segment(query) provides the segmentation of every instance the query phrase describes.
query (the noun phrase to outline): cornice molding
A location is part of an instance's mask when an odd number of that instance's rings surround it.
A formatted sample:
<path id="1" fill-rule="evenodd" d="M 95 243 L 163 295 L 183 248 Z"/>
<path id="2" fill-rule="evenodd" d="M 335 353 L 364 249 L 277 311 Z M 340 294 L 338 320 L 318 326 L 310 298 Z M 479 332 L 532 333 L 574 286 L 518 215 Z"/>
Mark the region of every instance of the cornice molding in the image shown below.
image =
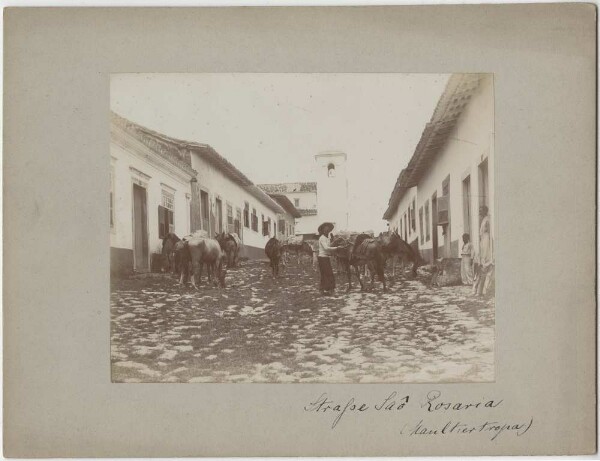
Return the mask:
<path id="1" fill-rule="evenodd" d="M 121 147 L 142 160 L 147 162 L 168 174 L 173 178 L 184 183 L 189 183 L 191 179 L 196 177 L 197 172 L 182 162 L 180 163 L 186 167 L 175 164 L 150 148 L 145 144 L 119 126 L 112 125 L 111 130 L 111 140 Z"/>

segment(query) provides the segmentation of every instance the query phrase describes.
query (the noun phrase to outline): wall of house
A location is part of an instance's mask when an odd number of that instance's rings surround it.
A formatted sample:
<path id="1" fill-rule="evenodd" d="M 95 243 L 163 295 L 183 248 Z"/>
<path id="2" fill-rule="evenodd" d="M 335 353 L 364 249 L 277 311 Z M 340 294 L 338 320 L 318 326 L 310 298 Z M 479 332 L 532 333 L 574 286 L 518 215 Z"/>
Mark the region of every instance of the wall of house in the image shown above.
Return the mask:
<path id="1" fill-rule="evenodd" d="M 480 172 L 479 167 L 487 158 L 488 172 L 488 190 L 487 205 L 489 209 L 492 232 L 492 239 L 495 216 L 494 197 L 494 128 L 493 80 L 491 76 L 485 76 L 481 82 L 479 87 L 464 110 L 455 128 L 448 138 L 446 144 L 415 189 L 417 222 L 417 232 L 409 240 L 418 237 L 419 248 L 424 259 L 432 262 L 433 254 L 433 231 L 438 233 L 438 257 L 459 257 L 462 244 L 462 235 L 467 230 L 476 249 L 479 242 L 479 210 L 480 198 L 479 190 Z M 443 227 L 432 228 L 432 207 L 431 198 L 435 191 L 438 198 L 443 195 L 443 181 L 449 177 L 450 213 L 449 237 L 450 247 L 444 247 Z M 422 240 L 420 233 L 419 211 L 423 206 L 423 221 L 425 221 L 425 203 L 429 206 L 429 225 L 431 230 L 429 239 L 424 235 Z M 471 189 L 469 210 L 470 216 L 465 226 L 463 180 L 469 176 Z M 397 223 L 398 217 L 404 214 L 412 200 L 411 194 L 406 194 L 399 205 L 396 215 L 390 219 L 390 228 Z M 423 222 L 423 233 L 425 234 L 426 222 Z"/>
<path id="2" fill-rule="evenodd" d="M 406 191 L 399 205 L 395 215 L 389 220 L 391 229 L 396 229 L 401 237 L 415 248 L 418 244 L 417 240 L 419 228 L 418 214 L 416 217 L 415 229 L 413 229 L 410 217 L 409 211 L 414 199 L 416 207 L 418 189 L 414 187 Z"/>
<path id="3" fill-rule="evenodd" d="M 317 209 L 317 192 L 290 192 L 285 194 L 296 208 L 303 209 Z M 299 199 L 299 205 L 295 205 L 295 199 Z"/>
<path id="4" fill-rule="evenodd" d="M 234 182 L 223 174 L 221 170 L 211 165 L 196 154 L 192 153 L 192 166 L 198 173 L 197 177 L 199 189 L 208 193 L 210 208 L 210 235 L 214 235 L 214 231 L 218 230 L 216 200 L 220 198 L 222 202 L 223 218 L 223 229 L 227 229 L 227 204 L 231 204 L 233 209 L 233 217 L 236 218 L 236 208 L 241 210 L 241 238 L 244 245 L 242 256 L 253 258 L 264 258 L 264 248 L 269 238 L 274 236 L 274 226 L 277 222 L 277 212 L 267 207 L 245 189 Z M 252 209 L 256 208 L 258 219 L 258 227 L 257 231 L 252 230 L 250 217 L 250 227 L 244 227 L 243 211 L 245 202 L 249 203 L 251 217 Z M 263 236 L 261 221 L 263 216 L 265 220 L 271 218 L 270 236 Z M 194 206 L 197 206 L 197 199 L 194 195 Z"/>
<path id="5" fill-rule="evenodd" d="M 110 230 L 111 265 L 117 267 L 116 272 L 127 272 L 127 267 L 133 268 L 133 185 L 135 180 L 141 183 L 146 191 L 148 240 L 149 256 L 156 252 L 160 253 L 162 246 L 162 241 L 159 237 L 158 207 L 161 203 L 162 189 L 172 192 L 174 197 L 174 232 L 179 235 L 186 235 L 190 230 L 189 202 L 191 189 L 189 183 L 175 176 L 144 160 L 115 142 L 111 142 L 110 146 L 111 164 L 111 169 L 113 173 L 112 186 L 114 198 L 113 225 Z"/>
<path id="6" fill-rule="evenodd" d="M 306 234 L 315 234 L 320 223 L 318 215 L 312 215 L 310 216 L 303 216 L 297 219 L 295 232 L 297 235 Z"/>
<path id="7" fill-rule="evenodd" d="M 283 240 L 291 236 L 295 235 L 295 218 L 286 212 L 285 214 L 277 214 L 277 239 Z M 284 226 L 282 229 L 281 225 L 280 220 L 284 220 Z"/>

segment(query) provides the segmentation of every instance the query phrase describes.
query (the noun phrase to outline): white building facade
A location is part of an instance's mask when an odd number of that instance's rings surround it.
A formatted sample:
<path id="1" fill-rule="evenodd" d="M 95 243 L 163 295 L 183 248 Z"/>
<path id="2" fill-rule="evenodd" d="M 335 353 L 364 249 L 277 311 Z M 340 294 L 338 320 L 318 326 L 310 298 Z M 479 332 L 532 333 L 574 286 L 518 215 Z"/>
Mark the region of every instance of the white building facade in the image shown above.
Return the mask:
<path id="1" fill-rule="evenodd" d="M 110 152 L 111 163 L 110 190 L 110 226 L 111 274 L 119 275 L 160 269 L 161 261 L 162 239 L 170 231 L 181 237 L 201 229 L 213 237 L 220 232 L 237 232 L 243 243 L 241 256 L 254 259 L 265 258 L 264 248 L 268 239 L 278 234 L 289 235 L 294 233 L 295 208 L 287 201 L 285 208 L 255 185 L 229 162 L 208 145 L 174 139 L 141 126 L 112 113 Z"/>
<path id="2" fill-rule="evenodd" d="M 187 146 L 190 150 L 192 167 L 198 172 L 197 181 L 192 184 L 191 216 L 192 230 L 205 230 L 212 236 L 222 231 L 238 233 L 243 244 L 241 257 L 253 258 L 265 258 L 264 248 L 268 240 L 278 233 L 279 216 L 287 214 L 285 210 L 274 200 L 252 182 L 211 147 L 204 144 L 188 143 Z"/>
<path id="3" fill-rule="evenodd" d="M 347 163 L 347 158 L 346 154 L 342 152 L 333 151 L 331 152 L 325 152 L 315 155 L 317 187 L 319 192 L 318 203 L 318 222 L 332 222 L 335 226 L 335 231 L 348 231 L 348 225 L 349 216 L 348 205 L 348 184 L 346 167 Z"/>
<path id="4" fill-rule="evenodd" d="M 495 217 L 494 194 L 494 99 L 493 78 L 492 74 L 456 74 L 451 76 L 434 112 L 409 163 L 399 176 L 384 216 L 391 230 L 395 230 L 429 262 L 439 258 L 459 258 L 463 234 L 469 234 L 474 247 L 478 249 L 479 237 L 479 206 L 488 206 L 493 239 Z"/>
<path id="5" fill-rule="evenodd" d="M 317 182 L 300 182 L 298 183 L 262 184 L 258 186 L 271 196 L 278 195 L 285 196 L 292 204 L 299 215 L 295 220 L 294 231 L 295 235 L 315 235 L 319 223 L 317 213 Z"/>
<path id="6" fill-rule="evenodd" d="M 335 223 L 335 230 L 348 230 L 349 213 L 348 208 L 348 184 L 346 170 L 347 155 L 342 152 L 332 151 L 318 154 L 313 157 L 315 161 L 313 170 L 316 178 L 315 182 L 286 183 L 274 184 L 263 184 L 259 186 L 266 192 L 270 194 L 283 194 L 291 201 L 300 215 L 296 220 L 295 233 L 310 238 L 314 237 L 320 224 L 327 221 Z"/>
<path id="7" fill-rule="evenodd" d="M 112 113 L 111 118 L 110 165 L 110 226 L 111 272 L 118 274 L 149 271 L 153 263 L 153 255 L 160 254 L 162 246 L 162 238 L 168 231 L 183 235 L 190 232 L 190 220 L 191 180 L 197 175 L 191 166 L 180 153 L 169 148 L 158 140 L 148 131 Z"/>

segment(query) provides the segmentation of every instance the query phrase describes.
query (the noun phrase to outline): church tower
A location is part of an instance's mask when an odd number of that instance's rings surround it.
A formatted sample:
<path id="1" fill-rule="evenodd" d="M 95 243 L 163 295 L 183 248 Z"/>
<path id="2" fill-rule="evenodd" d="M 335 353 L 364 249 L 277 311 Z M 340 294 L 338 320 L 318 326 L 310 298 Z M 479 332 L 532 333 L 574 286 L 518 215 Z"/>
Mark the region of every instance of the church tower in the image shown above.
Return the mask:
<path id="1" fill-rule="evenodd" d="M 348 202 L 347 157 L 345 153 L 337 151 L 327 151 L 315 155 L 317 184 L 317 206 L 319 222 L 329 221 L 335 223 L 335 228 L 334 232 L 348 230 L 348 218 L 349 220 Z"/>

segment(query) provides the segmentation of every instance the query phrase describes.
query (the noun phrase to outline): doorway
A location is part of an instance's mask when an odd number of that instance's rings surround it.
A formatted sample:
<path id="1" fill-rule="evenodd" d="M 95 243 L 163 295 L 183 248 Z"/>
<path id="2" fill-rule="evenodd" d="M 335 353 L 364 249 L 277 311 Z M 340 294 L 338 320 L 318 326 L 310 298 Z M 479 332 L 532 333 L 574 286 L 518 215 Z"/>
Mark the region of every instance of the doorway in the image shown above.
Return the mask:
<path id="1" fill-rule="evenodd" d="M 442 183 L 442 195 L 444 198 L 445 204 L 444 204 L 447 210 L 447 217 L 446 224 L 442 227 L 443 231 L 444 243 L 444 257 L 448 258 L 452 257 L 451 242 L 451 229 L 450 188 L 450 175 Z"/>
<path id="2" fill-rule="evenodd" d="M 487 158 L 478 166 L 479 172 L 479 206 L 489 206 L 489 196 L 488 162 Z"/>
<path id="3" fill-rule="evenodd" d="M 223 217 L 222 200 L 218 198 L 216 200 L 216 215 L 217 223 L 216 229 L 217 233 L 222 233 L 223 231 Z"/>
<path id="4" fill-rule="evenodd" d="M 432 244 L 433 260 L 435 261 L 438 257 L 438 221 L 437 198 L 437 191 L 431 196 L 432 218 Z"/>
<path id="5" fill-rule="evenodd" d="M 136 184 L 133 184 L 133 225 L 134 259 L 134 267 L 135 271 L 142 272 L 148 271 L 148 243 L 147 220 L 147 198 L 146 189 Z"/>
<path id="6" fill-rule="evenodd" d="M 462 181 L 463 189 L 463 225 L 464 233 L 471 234 L 471 180 L 469 175 Z"/>

